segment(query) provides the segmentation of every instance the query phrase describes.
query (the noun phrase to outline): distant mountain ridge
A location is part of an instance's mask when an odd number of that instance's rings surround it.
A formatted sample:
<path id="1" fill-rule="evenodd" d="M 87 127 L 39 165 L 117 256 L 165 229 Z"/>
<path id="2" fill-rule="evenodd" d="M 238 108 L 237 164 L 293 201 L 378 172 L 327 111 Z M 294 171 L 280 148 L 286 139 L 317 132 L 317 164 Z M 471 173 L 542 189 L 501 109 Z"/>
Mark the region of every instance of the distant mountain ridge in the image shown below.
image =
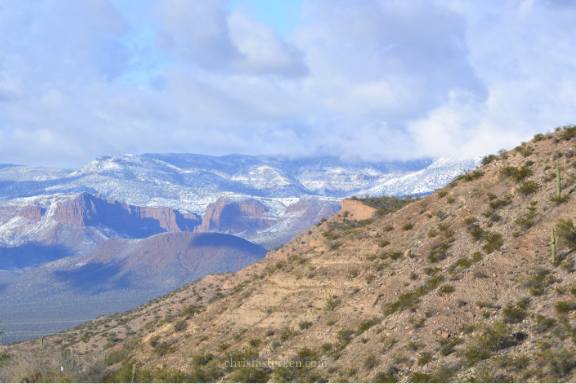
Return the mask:
<path id="1" fill-rule="evenodd" d="M 409 184 L 399 179 L 414 172 L 424 171 L 435 164 L 443 164 L 444 170 L 451 175 L 467 168 L 473 168 L 478 164 L 477 160 L 454 161 L 448 159 L 399 162 L 347 162 L 331 157 L 317 157 L 294 160 L 277 157 L 263 157 L 236 155 L 218 157 L 188 154 L 150 154 L 140 155 L 121 154 L 114 156 L 103 156 L 76 170 L 11 165 L 0 168 L 0 199 L 5 200 L 16 198 L 50 194 L 87 192 L 130 204 L 142 206 L 164 206 L 202 215 L 209 204 L 222 196 L 239 195 L 279 200 L 305 196 L 323 196 L 341 198 L 371 190 L 383 185 L 388 193 L 394 194 L 427 193 L 446 184 L 442 178 L 432 179 L 423 187 L 418 180 L 412 180 Z M 393 187 L 400 182 L 402 188 Z"/>

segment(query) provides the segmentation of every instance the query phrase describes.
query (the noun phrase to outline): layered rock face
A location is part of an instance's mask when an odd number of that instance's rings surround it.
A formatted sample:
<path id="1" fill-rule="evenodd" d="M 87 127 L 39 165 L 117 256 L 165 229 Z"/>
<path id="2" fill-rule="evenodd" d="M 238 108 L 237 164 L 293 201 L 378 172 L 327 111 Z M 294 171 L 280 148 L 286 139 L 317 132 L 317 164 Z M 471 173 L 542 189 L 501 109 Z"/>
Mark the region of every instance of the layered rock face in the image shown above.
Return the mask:
<path id="1" fill-rule="evenodd" d="M 195 231 L 200 232 L 216 231 L 238 233 L 248 230 L 260 230 L 268 228 L 276 223 L 276 219 L 268 215 L 266 207 L 256 200 L 248 198 L 239 200 L 220 197 L 216 202 L 209 205 L 202 219 L 202 225 L 198 227 Z"/>
<path id="2" fill-rule="evenodd" d="M 376 211 L 376 209 L 365 205 L 360 202 L 352 200 L 341 200 L 342 207 L 341 212 L 348 212 L 351 218 L 355 220 L 362 220 L 370 218 Z"/>
<path id="3" fill-rule="evenodd" d="M 77 197 L 58 206 L 54 213 L 54 220 L 62 224 L 78 226 L 103 226 L 120 232 L 136 238 L 142 238 L 164 232 L 172 232 L 191 231 L 200 224 L 200 219 L 193 214 L 181 213 L 168 207 L 139 207 L 107 199 L 100 195 L 92 195 L 83 192 Z"/>

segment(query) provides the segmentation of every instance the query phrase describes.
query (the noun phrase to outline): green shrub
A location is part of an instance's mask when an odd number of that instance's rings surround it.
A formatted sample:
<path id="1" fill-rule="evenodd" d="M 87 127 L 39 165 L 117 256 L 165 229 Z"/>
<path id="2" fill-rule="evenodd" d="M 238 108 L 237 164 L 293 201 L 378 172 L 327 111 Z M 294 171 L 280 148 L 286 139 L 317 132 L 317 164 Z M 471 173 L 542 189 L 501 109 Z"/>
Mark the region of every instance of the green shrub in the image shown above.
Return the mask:
<path id="1" fill-rule="evenodd" d="M 390 244 L 390 241 L 386 239 L 379 241 L 378 244 L 379 247 L 384 247 Z"/>
<path id="2" fill-rule="evenodd" d="M 374 383 L 396 383 L 399 381 L 398 380 L 395 375 L 395 371 L 394 370 L 390 370 L 387 372 L 380 372 L 376 374 L 373 380 Z"/>
<path id="3" fill-rule="evenodd" d="M 446 202 L 449 204 L 453 204 L 456 200 L 456 198 L 452 196 L 450 196 L 446 198 Z"/>
<path id="4" fill-rule="evenodd" d="M 492 326 L 484 325 L 483 332 L 476 336 L 471 338 L 462 355 L 467 363 L 471 365 L 479 361 L 489 358 L 493 352 L 515 345 L 516 343 L 511 337 L 510 331 L 507 325 L 502 322 L 495 322 Z"/>
<path id="5" fill-rule="evenodd" d="M 518 189 L 518 191 L 525 195 L 529 194 L 534 193 L 538 190 L 539 186 L 536 182 L 532 181 L 527 181 L 529 182 L 524 182 Z"/>
<path id="6" fill-rule="evenodd" d="M 455 352 L 455 347 L 461 344 L 465 341 L 461 338 L 456 337 L 456 338 L 450 340 L 444 339 L 439 339 L 438 341 L 440 345 L 440 354 L 443 356 L 447 356 Z"/>
<path id="7" fill-rule="evenodd" d="M 313 323 L 308 321 L 304 321 L 299 323 L 299 328 L 302 330 L 310 328 L 313 324 Z"/>
<path id="8" fill-rule="evenodd" d="M 528 279 L 523 282 L 523 287 L 530 289 L 530 293 L 534 296 L 542 296 L 545 292 L 545 288 L 554 283 L 555 279 L 549 270 L 538 268 Z"/>
<path id="9" fill-rule="evenodd" d="M 335 309 L 341 302 L 341 300 L 336 296 L 330 296 L 326 301 L 325 311 L 331 311 Z"/>
<path id="10" fill-rule="evenodd" d="M 558 136 L 560 139 L 565 140 L 569 140 L 574 137 L 576 136 L 576 126 L 574 125 L 569 124 L 562 127 L 562 130 Z"/>
<path id="11" fill-rule="evenodd" d="M 394 228 L 394 227 L 390 225 L 386 225 L 383 229 L 388 232 L 393 230 Z"/>
<path id="12" fill-rule="evenodd" d="M 481 252 L 477 251 L 473 253 L 472 258 L 473 261 L 476 262 L 477 262 L 483 259 Z"/>
<path id="13" fill-rule="evenodd" d="M 419 366 L 422 366 L 427 364 L 432 361 L 432 356 L 430 352 L 423 352 L 419 357 L 417 362 Z"/>
<path id="14" fill-rule="evenodd" d="M 374 319 L 367 319 L 362 321 L 359 325 L 359 332 L 362 333 L 363 333 L 375 325 L 380 324 L 381 322 L 381 320 L 377 318 L 372 318 Z"/>
<path id="15" fill-rule="evenodd" d="M 576 230 L 574 227 L 573 220 L 569 219 L 563 220 L 564 219 L 559 219 L 556 224 L 556 228 L 558 236 L 565 240 L 567 246 L 572 249 L 576 248 Z"/>
<path id="16" fill-rule="evenodd" d="M 575 309 L 576 309 L 576 303 L 572 302 L 563 301 L 559 301 L 555 303 L 554 307 L 557 313 L 567 313 Z"/>
<path id="17" fill-rule="evenodd" d="M 542 134 L 535 134 L 533 140 L 531 141 L 536 142 L 541 141 L 545 139 L 545 136 Z"/>
<path id="18" fill-rule="evenodd" d="M 177 321 L 174 325 L 174 329 L 176 332 L 180 332 L 186 330 L 188 326 L 187 322 L 184 320 L 180 320 L 182 321 Z"/>
<path id="19" fill-rule="evenodd" d="M 351 341 L 354 334 L 354 331 L 345 328 L 340 330 L 337 334 L 337 338 L 341 344 L 347 344 Z"/>
<path id="20" fill-rule="evenodd" d="M 257 347 L 261 344 L 261 340 L 258 338 L 251 338 L 248 342 L 250 346 L 254 348 Z"/>
<path id="21" fill-rule="evenodd" d="M 441 275 L 437 275 L 427 279 L 426 283 L 420 287 L 404 294 L 400 295 L 397 301 L 391 303 L 387 303 L 384 308 L 384 314 L 387 316 L 394 313 L 399 310 L 403 310 L 410 307 L 415 305 L 419 302 L 419 298 L 437 288 L 445 279 L 445 277 Z"/>
<path id="22" fill-rule="evenodd" d="M 405 223 L 402 227 L 402 230 L 407 231 L 412 229 L 414 225 L 412 223 L 408 222 L 409 223 Z"/>
<path id="23" fill-rule="evenodd" d="M 487 155 L 482 158 L 481 163 L 482 165 L 486 165 L 492 162 L 493 161 L 498 159 L 498 156 L 494 155 Z"/>
<path id="24" fill-rule="evenodd" d="M 365 360 L 364 365 L 367 369 L 371 369 L 378 365 L 378 361 L 376 357 L 375 356 L 371 354 Z"/>
<path id="25" fill-rule="evenodd" d="M 365 279 L 367 284 L 371 284 L 376 278 L 376 276 L 371 274 L 365 277 Z"/>
<path id="26" fill-rule="evenodd" d="M 576 357 L 575 351 L 567 348 L 563 348 L 557 351 L 552 350 L 548 350 L 542 353 L 542 357 L 544 362 L 546 362 L 549 369 L 549 373 L 556 378 L 563 378 L 567 376 L 572 370 L 576 365 Z"/>
<path id="27" fill-rule="evenodd" d="M 441 198 L 442 198 L 448 195 L 448 192 L 446 191 L 442 191 L 438 192 L 438 197 Z"/>
<path id="28" fill-rule="evenodd" d="M 448 294 L 454 292 L 454 290 L 453 286 L 449 285 L 443 285 L 445 286 L 440 287 L 438 291 L 441 294 Z"/>
<path id="29" fill-rule="evenodd" d="M 522 143 L 522 145 L 515 148 L 515 150 L 519 153 L 524 157 L 526 157 L 530 156 L 533 152 L 533 148 L 529 146 L 525 143 Z"/>
<path id="30" fill-rule="evenodd" d="M 532 327 L 532 331 L 536 334 L 546 332 L 553 328 L 556 324 L 557 323 L 555 319 L 540 315 L 536 315 L 536 324 Z"/>
<path id="31" fill-rule="evenodd" d="M 394 196 L 390 196 L 374 197 L 367 196 L 364 198 L 360 198 L 353 196 L 349 199 L 359 201 L 363 204 L 377 209 L 376 214 L 379 216 L 383 216 L 390 213 L 394 212 L 407 205 L 418 200 L 414 198 L 409 196 L 403 198 L 399 198 Z"/>
<path id="32" fill-rule="evenodd" d="M 522 321 L 526 317 L 526 313 L 523 309 L 518 307 L 509 306 L 503 309 L 504 321 L 506 323 L 518 323 Z"/>
<path id="33" fill-rule="evenodd" d="M 485 241 L 486 239 L 486 244 L 484 245 L 482 249 L 488 254 L 489 254 L 501 248 L 504 243 L 504 241 L 501 234 L 494 232 L 487 232 L 484 236 Z"/>

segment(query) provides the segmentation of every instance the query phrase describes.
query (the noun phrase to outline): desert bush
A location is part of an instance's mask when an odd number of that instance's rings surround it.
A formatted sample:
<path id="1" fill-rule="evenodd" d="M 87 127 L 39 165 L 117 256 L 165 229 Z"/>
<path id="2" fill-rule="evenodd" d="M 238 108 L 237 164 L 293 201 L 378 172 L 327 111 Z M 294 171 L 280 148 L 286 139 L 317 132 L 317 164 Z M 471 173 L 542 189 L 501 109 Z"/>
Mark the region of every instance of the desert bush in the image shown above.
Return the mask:
<path id="1" fill-rule="evenodd" d="M 522 321 L 526 316 L 526 312 L 524 309 L 517 307 L 511 306 L 507 306 L 509 307 L 504 308 L 502 312 L 504 316 L 503 322 L 507 323 L 518 323 Z"/>
<path id="2" fill-rule="evenodd" d="M 549 372 L 554 378 L 563 378 L 567 376 L 572 370 L 576 365 L 576 351 L 567 348 L 563 348 L 557 351 L 551 350 L 545 351 L 542 355 L 542 359 L 546 364 L 548 366 Z"/>
<path id="3" fill-rule="evenodd" d="M 335 309 L 341 302 L 341 300 L 336 296 L 330 296 L 326 301 L 325 311 L 331 311 Z"/>
<path id="4" fill-rule="evenodd" d="M 533 152 L 533 148 L 529 146 L 525 143 L 524 142 L 519 146 L 514 149 L 524 157 L 526 157 L 530 156 Z"/>
<path id="5" fill-rule="evenodd" d="M 376 278 L 376 276 L 371 274 L 365 277 L 365 279 L 367 284 L 371 284 Z"/>
<path id="6" fill-rule="evenodd" d="M 304 321 L 299 323 L 299 328 L 302 330 L 310 328 L 313 324 L 313 323 L 308 321 Z"/>
<path id="7" fill-rule="evenodd" d="M 512 338 L 508 326 L 502 322 L 495 322 L 492 326 L 484 325 L 482 332 L 474 337 L 471 338 L 462 354 L 466 362 L 471 365 L 479 361 L 484 360 L 490 357 L 492 353 L 497 351 L 518 344 Z"/>
<path id="8" fill-rule="evenodd" d="M 402 230 L 407 231 L 412 229 L 413 228 L 413 224 L 409 222 L 407 223 L 406 223 L 402 226 Z"/>
<path id="9" fill-rule="evenodd" d="M 364 362 L 364 366 L 368 369 L 373 369 L 377 364 L 378 366 L 378 361 L 376 357 L 375 356 L 371 354 L 366 358 Z"/>
<path id="10" fill-rule="evenodd" d="M 539 186 L 536 182 L 532 181 L 527 181 L 529 182 L 524 182 L 518 189 L 518 191 L 525 195 L 529 194 L 534 193 L 538 190 Z"/>
<path id="11" fill-rule="evenodd" d="M 450 340 L 446 339 L 439 339 L 438 341 L 440 345 L 440 354 L 443 356 L 447 356 L 455 352 L 455 347 L 461 344 L 465 341 L 461 338 L 456 337 L 456 338 Z"/>
<path id="12" fill-rule="evenodd" d="M 532 331 L 536 334 L 547 332 L 555 326 L 557 322 L 555 319 L 540 315 L 536 315 L 536 324 L 532 327 Z"/>
<path id="13" fill-rule="evenodd" d="M 179 332 L 186 330 L 188 326 L 187 322 L 184 320 L 180 320 L 182 321 L 177 321 L 174 325 L 174 331 Z"/>
<path id="14" fill-rule="evenodd" d="M 437 275 L 429 278 L 424 285 L 416 289 L 401 295 L 399 297 L 397 301 L 391 303 L 387 303 L 384 308 L 384 314 L 387 316 L 396 312 L 396 311 L 403 310 L 412 306 L 418 303 L 420 298 L 424 295 L 430 292 L 439 286 L 445 279 L 445 277 L 441 275 Z"/>
<path id="15" fill-rule="evenodd" d="M 395 375 L 397 371 L 398 370 L 392 369 L 390 369 L 386 372 L 380 372 L 374 376 L 373 381 L 371 382 L 378 383 L 397 383 L 398 379 Z"/>
<path id="16" fill-rule="evenodd" d="M 498 156 L 494 155 L 486 155 L 488 156 L 484 156 L 481 160 L 481 164 L 484 165 L 486 165 L 492 162 L 493 161 L 498 159 Z"/>
<path id="17" fill-rule="evenodd" d="M 504 241 L 502 235 L 498 233 L 494 232 L 486 232 L 484 236 L 486 243 L 482 248 L 487 254 L 489 254 L 501 248 L 504 243 Z"/>
<path id="18" fill-rule="evenodd" d="M 559 301 L 555 303 L 554 307 L 557 313 L 567 313 L 575 309 L 576 309 L 576 303 L 572 302 L 564 301 Z"/>
<path id="19" fill-rule="evenodd" d="M 378 244 L 379 247 L 384 247 L 390 244 L 390 241 L 386 239 L 379 241 Z"/>
<path id="20" fill-rule="evenodd" d="M 554 283 L 555 279 L 548 269 L 537 268 L 528 279 L 523 282 L 523 287 L 528 288 L 533 296 L 542 296 L 545 292 L 545 288 Z"/>
<path id="21" fill-rule="evenodd" d="M 365 198 L 359 198 L 355 196 L 351 196 L 350 200 L 355 200 L 359 201 L 363 204 L 377 209 L 376 214 L 379 216 L 383 216 L 390 213 L 394 212 L 407 205 L 418 200 L 414 198 L 409 196 L 402 198 L 400 198 L 393 196 L 371 197 L 367 195 Z"/>
<path id="22" fill-rule="evenodd" d="M 567 246 L 572 249 L 576 248 L 576 229 L 574 228 L 573 219 L 559 219 L 556 224 L 556 228 L 558 236 L 565 240 Z"/>
<path id="23" fill-rule="evenodd" d="M 535 134 L 533 139 L 531 140 L 534 142 L 536 142 L 541 141 L 545 139 L 545 136 L 542 134 Z"/>
<path id="24" fill-rule="evenodd" d="M 422 366 L 427 364 L 432 361 L 432 356 L 430 352 L 423 352 L 419 357 L 417 362 L 419 366 Z"/>
<path id="25" fill-rule="evenodd" d="M 440 295 L 441 294 L 448 294 L 454 292 L 454 290 L 453 286 L 449 285 L 445 285 L 441 287 L 440 287 L 438 291 Z"/>
<path id="26" fill-rule="evenodd" d="M 381 322 L 381 320 L 377 318 L 372 318 L 374 319 L 367 319 L 362 321 L 359 325 L 359 333 L 362 333 L 366 331 L 375 325 L 380 324 Z"/>

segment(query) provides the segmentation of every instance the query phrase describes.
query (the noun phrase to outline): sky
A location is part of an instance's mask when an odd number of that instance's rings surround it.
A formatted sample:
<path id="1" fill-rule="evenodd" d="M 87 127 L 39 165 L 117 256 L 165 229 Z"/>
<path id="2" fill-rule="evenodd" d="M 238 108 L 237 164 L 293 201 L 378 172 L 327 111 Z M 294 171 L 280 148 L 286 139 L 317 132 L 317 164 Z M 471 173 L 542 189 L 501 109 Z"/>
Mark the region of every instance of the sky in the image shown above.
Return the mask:
<path id="1" fill-rule="evenodd" d="M 231 154 L 301 156 L 328 155 L 349 159 L 389 161 L 447 157 L 468 158 L 513 148 L 535 135 L 576 121 L 576 0 L 510 0 L 506 1 L 414 0 L 49 0 L 0 0 L 0 163 L 79 167 L 99 156 L 123 152 L 135 154 L 177 152 L 216 155 Z"/>

